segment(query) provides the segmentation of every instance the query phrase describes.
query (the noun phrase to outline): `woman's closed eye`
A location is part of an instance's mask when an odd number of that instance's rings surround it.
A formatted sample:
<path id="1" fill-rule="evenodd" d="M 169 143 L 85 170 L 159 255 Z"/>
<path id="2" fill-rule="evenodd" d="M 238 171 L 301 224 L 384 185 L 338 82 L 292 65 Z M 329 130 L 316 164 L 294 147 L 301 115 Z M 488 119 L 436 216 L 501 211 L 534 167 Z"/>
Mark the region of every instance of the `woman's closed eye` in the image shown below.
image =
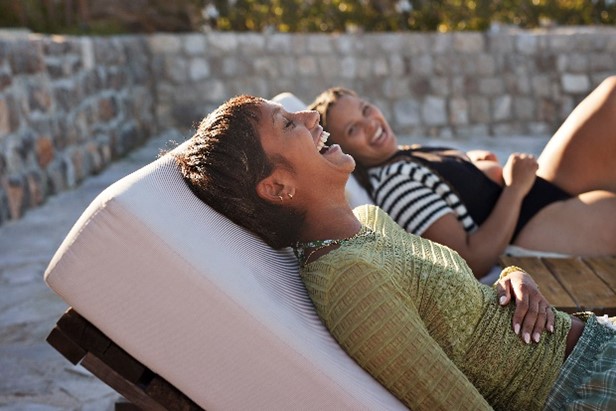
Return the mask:
<path id="1" fill-rule="evenodd" d="M 291 129 L 295 127 L 295 122 L 293 120 L 287 119 L 285 117 L 285 123 L 284 128 L 287 129 Z"/>
<path id="2" fill-rule="evenodd" d="M 347 134 L 348 136 L 352 136 L 356 133 L 357 129 L 357 127 L 356 126 L 352 126 L 347 129 Z"/>

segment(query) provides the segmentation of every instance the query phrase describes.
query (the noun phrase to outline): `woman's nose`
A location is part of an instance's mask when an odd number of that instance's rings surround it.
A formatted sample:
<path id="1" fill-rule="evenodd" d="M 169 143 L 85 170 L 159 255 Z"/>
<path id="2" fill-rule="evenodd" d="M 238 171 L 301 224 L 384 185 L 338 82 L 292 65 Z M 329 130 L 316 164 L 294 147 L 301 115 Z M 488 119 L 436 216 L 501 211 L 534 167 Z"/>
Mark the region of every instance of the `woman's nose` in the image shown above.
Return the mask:
<path id="1" fill-rule="evenodd" d="M 378 125 L 375 119 L 367 119 L 365 122 L 364 131 L 365 129 L 366 134 L 370 134 L 375 131 Z"/>
<path id="2" fill-rule="evenodd" d="M 302 117 L 302 121 L 303 119 L 304 123 L 308 129 L 312 129 L 318 125 L 319 124 L 320 116 L 318 112 L 313 110 L 307 110 L 305 111 L 298 112 Z"/>

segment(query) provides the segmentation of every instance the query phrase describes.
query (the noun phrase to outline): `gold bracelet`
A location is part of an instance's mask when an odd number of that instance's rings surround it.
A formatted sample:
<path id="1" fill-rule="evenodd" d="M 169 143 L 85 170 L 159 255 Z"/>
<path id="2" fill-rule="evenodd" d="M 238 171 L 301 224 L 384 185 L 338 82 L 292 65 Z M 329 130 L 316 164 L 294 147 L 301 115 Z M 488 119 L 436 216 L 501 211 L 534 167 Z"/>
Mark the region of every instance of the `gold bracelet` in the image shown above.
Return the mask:
<path id="1" fill-rule="evenodd" d="M 512 265 L 507 267 L 502 270 L 499 276 L 499 280 L 514 272 L 518 272 L 518 271 L 528 274 L 525 270 L 517 266 Z"/>

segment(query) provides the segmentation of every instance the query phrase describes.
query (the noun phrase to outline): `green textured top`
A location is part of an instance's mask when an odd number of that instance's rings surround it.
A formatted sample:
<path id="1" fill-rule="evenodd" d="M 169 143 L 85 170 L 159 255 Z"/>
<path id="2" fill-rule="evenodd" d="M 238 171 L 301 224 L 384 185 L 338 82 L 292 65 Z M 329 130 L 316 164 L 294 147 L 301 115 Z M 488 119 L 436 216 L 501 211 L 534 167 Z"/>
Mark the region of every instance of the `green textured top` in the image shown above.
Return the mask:
<path id="1" fill-rule="evenodd" d="M 463 259 L 453 250 L 403 231 L 384 211 L 374 206 L 362 206 L 353 210 L 363 225 L 362 230 L 371 230 L 375 235 L 361 236 L 342 242 L 340 246 L 302 268 L 301 276 L 319 315 L 333 336 L 351 357 L 410 408 L 415 409 L 489 409 L 483 398 L 495 409 L 533 410 L 542 408 L 563 364 L 566 338 L 572 322 L 566 313 L 556 312 L 554 334 L 543 333 L 540 342 L 527 345 L 512 330 L 513 303 L 503 308 L 498 304 L 496 293 L 491 287 L 479 283 Z"/>

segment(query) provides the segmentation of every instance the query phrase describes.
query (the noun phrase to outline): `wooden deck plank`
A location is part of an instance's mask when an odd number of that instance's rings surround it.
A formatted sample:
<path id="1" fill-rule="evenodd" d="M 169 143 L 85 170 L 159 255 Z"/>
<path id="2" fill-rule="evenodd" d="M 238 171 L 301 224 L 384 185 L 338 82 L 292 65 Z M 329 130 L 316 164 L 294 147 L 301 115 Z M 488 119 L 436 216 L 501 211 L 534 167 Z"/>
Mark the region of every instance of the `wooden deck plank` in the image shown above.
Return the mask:
<path id="1" fill-rule="evenodd" d="M 616 256 L 595 257 L 549 258 L 501 256 L 499 262 L 501 266 L 512 265 L 517 265 L 529 272 L 536 281 L 545 297 L 558 309 L 570 313 L 587 310 L 592 311 L 599 315 L 616 316 Z"/>
<path id="2" fill-rule="evenodd" d="M 606 284 L 612 291 L 616 296 L 616 256 L 612 257 L 597 257 L 585 258 L 584 260 Z"/>
<path id="3" fill-rule="evenodd" d="M 613 306 L 616 302 L 614 294 L 582 258 L 543 258 L 543 260 L 559 281 L 567 290 L 571 295 L 576 303 L 581 309 L 585 310 L 604 309 L 602 308 Z"/>
<path id="4" fill-rule="evenodd" d="M 533 278 L 539 287 L 540 290 L 546 299 L 557 308 L 570 312 L 577 307 L 576 303 L 563 285 L 559 283 L 550 270 L 543 262 L 540 258 L 534 257 L 522 257 L 500 256 L 500 266 L 505 267 L 511 265 L 515 265 L 527 271 Z"/>

